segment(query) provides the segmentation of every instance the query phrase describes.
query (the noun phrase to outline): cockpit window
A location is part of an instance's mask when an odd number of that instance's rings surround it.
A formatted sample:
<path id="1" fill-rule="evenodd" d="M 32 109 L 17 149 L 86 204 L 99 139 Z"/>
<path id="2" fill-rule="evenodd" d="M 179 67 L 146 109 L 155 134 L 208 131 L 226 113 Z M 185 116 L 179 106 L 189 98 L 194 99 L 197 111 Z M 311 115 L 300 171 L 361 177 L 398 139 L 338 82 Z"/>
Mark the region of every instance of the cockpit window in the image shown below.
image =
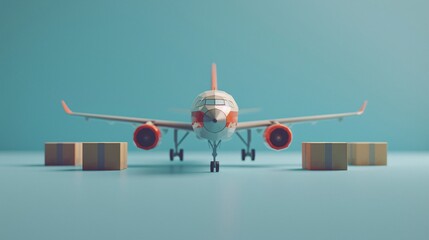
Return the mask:
<path id="1" fill-rule="evenodd" d="M 225 105 L 225 100 L 215 99 L 215 105 Z"/>
<path id="2" fill-rule="evenodd" d="M 198 107 L 202 106 L 203 104 L 204 106 L 204 100 L 199 100 L 196 105 Z"/>
<path id="3" fill-rule="evenodd" d="M 221 99 L 206 99 L 205 102 L 206 105 L 225 105 L 225 100 Z"/>

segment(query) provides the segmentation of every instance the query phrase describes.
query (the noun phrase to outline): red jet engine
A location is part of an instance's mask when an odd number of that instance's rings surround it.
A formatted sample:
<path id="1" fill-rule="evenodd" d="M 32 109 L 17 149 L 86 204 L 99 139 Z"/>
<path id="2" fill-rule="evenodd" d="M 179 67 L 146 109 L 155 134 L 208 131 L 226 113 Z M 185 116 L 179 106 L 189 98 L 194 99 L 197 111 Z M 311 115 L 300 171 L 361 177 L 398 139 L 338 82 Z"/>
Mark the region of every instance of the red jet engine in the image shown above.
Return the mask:
<path id="1" fill-rule="evenodd" d="M 138 148 L 140 148 L 145 150 L 149 150 L 155 148 L 159 142 L 159 141 L 161 137 L 161 131 L 155 126 L 151 124 L 145 124 L 140 126 L 135 130 L 134 135 L 134 142 Z"/>
<path id="2" fill-rule="evenodd" d="M 287 148 L 290 144 L 292 140 L 292 133 L 290 129 L 287 126 L 279 124 L 275 124 L 266 128 L 265 132 L 264 133 L 264 138 L 266 142 L 272 149 L 279 150 Z"/>

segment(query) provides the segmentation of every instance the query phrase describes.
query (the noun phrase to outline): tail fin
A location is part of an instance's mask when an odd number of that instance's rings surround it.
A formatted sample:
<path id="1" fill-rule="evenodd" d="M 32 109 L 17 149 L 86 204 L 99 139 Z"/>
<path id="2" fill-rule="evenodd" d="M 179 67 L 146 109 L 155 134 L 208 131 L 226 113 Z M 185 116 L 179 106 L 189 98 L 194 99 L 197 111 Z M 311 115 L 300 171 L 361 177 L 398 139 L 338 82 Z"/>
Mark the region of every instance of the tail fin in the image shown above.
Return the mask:
<path id="1" fill-rule="evenodd" d="M 217 90 L 217 76 L 216 65 L 214 62 L 212 65 L 211 86 L 211 90 Z"/>

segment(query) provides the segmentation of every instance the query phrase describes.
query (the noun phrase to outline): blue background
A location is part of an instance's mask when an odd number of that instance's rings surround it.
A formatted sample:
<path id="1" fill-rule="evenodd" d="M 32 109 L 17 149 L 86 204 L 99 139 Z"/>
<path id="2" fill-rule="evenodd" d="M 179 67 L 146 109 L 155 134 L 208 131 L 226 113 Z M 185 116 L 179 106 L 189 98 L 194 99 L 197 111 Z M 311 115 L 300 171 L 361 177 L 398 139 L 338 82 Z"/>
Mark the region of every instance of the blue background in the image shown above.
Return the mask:
<path id="1" fill-rule="evenodd" d="M 429 1 L 394 1 L 164 1 L 32 1 L 0 0 L 0 123 L 1 129 L 0 150 L 41 150 L 45 141 L 132 141 L 134 126 L 127 124 L 110 125 L 96 120 L 87 122 L 64 114 L 60 104 L 60 99 L 65 99 L 74 111 L 187 121 L 191 118 L 188 114 L 171 110 L 177 108 L 189 108 L 195 96 L 210 87 L 210 64 L 217 62 L 219 87 L 233 95 L 241 108 L 263 108 L 259 113 L 240 115 L 240 121 L 330 113 L 356 111 L 365 99 L 369 100 L 367 111 L 363 116 L 345 119 L 341 124 L 336 121 L 322 121 L 315 125 L 301 124 L 292 126 L 294 141 L 290 149 L 299 150 L 301 141 L 389 141 L 389 150 L 429 150 L 428 130 L 429 48 Z M 207 143 L 188 138 L 184 145 L 184 149 L 207 149 Z M 164 150 L 172 146 L 171 130 L 163 138 L 159 149 Z M 222 145 L 223 149 L 239 150 L 243 145 L 236 139 Z M 255 136 L 254 148 L 265 149 L 261 136 Z M 137 149 L 131 144 L 130 150 Z"/>

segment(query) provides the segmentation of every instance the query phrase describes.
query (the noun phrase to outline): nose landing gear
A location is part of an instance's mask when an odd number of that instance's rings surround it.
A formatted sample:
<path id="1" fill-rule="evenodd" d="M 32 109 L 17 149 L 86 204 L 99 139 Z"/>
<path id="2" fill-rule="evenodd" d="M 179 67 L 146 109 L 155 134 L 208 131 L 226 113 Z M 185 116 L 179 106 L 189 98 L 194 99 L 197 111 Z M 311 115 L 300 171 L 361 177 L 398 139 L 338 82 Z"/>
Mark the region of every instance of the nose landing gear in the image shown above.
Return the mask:
<path id="1" fill-rule="evenodd" d="M 214 172 L 215 169 L 217 173 L 218 171 L 219 173 L 219 161 L 216 161 L 217 152 L 217 148 L 218 148 L 221 142 L 221 140 L 217 141 L 211 141 L 209 140 L 208 142 L 212 150 L 213 161 L 210 162 L 210 171 L 213 172 Z"/>
<path id="2" fill-rule="evenodd" d="M 217 173 L 218 171 L 219 173 L 219 161 L 211 161 L 210 164 L 210 171 L 213 172 L 214 172 L 215 169 Z"/>

